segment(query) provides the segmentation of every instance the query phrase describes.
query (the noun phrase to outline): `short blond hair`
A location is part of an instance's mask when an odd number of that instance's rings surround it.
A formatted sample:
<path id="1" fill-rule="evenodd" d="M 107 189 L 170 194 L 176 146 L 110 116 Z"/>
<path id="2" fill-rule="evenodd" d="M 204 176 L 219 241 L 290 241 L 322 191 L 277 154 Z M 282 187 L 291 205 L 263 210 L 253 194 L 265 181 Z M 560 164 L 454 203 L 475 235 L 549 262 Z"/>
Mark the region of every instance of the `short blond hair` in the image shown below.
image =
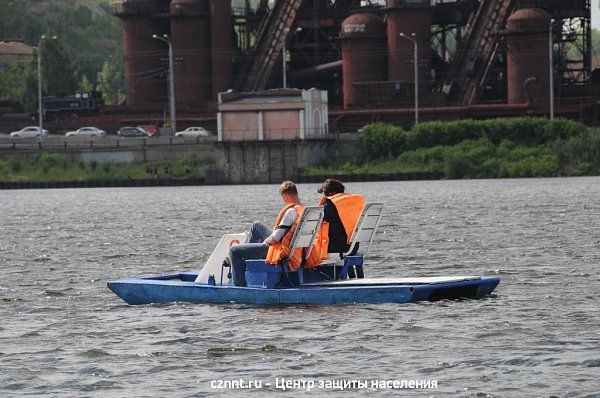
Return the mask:
<path id="1" fill-rule="evenodd" d="M 297 187 L 296 186 L 294 182 L 287 180 L 281 183 L 279 190 L 279 195 L 288 194 L 298 195 Z"/>

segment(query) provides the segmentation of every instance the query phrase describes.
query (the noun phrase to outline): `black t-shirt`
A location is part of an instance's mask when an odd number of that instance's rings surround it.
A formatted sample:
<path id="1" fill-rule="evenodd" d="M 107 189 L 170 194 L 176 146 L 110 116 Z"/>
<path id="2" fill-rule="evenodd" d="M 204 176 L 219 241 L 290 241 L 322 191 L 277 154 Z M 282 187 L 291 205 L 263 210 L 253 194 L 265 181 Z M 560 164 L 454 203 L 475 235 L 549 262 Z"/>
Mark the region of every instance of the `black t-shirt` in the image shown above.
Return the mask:
<path id="1" fill-rule="evenodd" d="M 338 213 L 337 209 L 331 200 L 327 199 L 323 205 L 324 207 L 324 221 L 329 223 L 329 240 L 328 253 L 341 253 L 345 252 L 349 249 L 349 245 L 347 243 L 347 234 Z"/>

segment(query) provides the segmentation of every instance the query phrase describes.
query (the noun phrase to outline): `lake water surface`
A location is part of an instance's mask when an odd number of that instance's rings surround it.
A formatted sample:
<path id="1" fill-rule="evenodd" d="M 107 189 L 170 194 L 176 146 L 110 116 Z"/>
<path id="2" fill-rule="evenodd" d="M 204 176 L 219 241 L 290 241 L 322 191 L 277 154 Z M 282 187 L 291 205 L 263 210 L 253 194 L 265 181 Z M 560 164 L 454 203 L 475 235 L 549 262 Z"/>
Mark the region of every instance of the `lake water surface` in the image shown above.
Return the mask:
<path id="1" fill-rule="evenodd" d="M 600 178 L 359 183 L 347 184 L 350 191 L 364 193 L 368 200 L 385 202 L 385 216 L 364 270 L 370 276 L 499 275 L 502 281 L 493 296 L 479 300 L 408 304 L 266 307 L 242 305 L 207 305 L 180 303 L 129 307 L 106 288 L 106 280 L 199 268 L 223 233 L 244 231 L 255 218 L 271 224 L 280 206 L 276 186 L 244 186 L 0 191 L 0 396 L 123 397 L 161 396 L 178 397 L 242 394 L 259 397 L 281 393 L 275 386 L 276 378 L 323 380 L 437 380 L 438 389 L 359 391 L 315 390 L 312 394 L 335 396 L 375 395 L 379 396 L 540 397 L 600 397 Z M 263 381 L 262 390 L 222 390 L 211 388 L 211 380 L 241 379 Z M 299 186 L 306 203 L 317 202 L 316 184 Z M 305 390 L 286 390 L 287 395 L 306 396 Z"/>

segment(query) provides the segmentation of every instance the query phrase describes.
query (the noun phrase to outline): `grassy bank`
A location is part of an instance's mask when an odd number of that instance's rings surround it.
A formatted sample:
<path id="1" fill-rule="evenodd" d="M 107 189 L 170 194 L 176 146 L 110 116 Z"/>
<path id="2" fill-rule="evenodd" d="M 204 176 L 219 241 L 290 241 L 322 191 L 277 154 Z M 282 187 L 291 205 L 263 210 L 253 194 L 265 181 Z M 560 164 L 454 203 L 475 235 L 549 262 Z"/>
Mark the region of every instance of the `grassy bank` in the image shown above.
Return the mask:
<path id="1" fill-rule="evenodd" d="M 443 173 L 446 178 L 490 178 L 600 175 L 600 131 L 588 129 L 580 123 L 562 119 L 552 122 L 542 118 L 520 118 L 509 120 L 489 120 L 483 121 L 467 120 L 443 123 L 439 122 L 424 123 L 407 132 L 398 127 L 385 124 L 376 124 L 365 127 L 359 136 L 360 158 L 348 160 L 333 159 L 323 164 L 303 170 L 306 175 L 433 172 Z"/>
<path id="2" fill-rule="evenodd" d="M 50 181 L 54 182 L 71 181 L 144 179 L 159 178 L 172 178 L 183 179 L 204 177 L 205 172 L 208 167 L 214 164 L 214 160 L 194 156 L 182 158 L 171 162 L 159 162 L 150 164 L 136 163 L 100 163 L 93 161 L 87 163 L 80 160 L 75 160 L 68 156 L 60 154 L 52 154 L 42 152 L 34 157 L 28 156 L 14 156 L 6 160 L 0 158 L 0 181 L 9 182 L 43 182 Z"/>

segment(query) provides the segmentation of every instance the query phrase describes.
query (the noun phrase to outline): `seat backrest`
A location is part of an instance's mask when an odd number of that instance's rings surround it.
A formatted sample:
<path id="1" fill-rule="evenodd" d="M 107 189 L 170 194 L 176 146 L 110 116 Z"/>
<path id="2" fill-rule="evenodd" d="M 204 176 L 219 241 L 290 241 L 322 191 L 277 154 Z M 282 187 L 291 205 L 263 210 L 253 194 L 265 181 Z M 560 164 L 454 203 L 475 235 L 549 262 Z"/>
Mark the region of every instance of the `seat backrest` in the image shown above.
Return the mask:
<path id="1" fill-rule="evenodd" d="M 290 254 L 286 260 L 289 260 L 297 248 L 307 248 L 306 253 L 310 253 L 312 247 L 316 236 L 320 228 L 324 215 L 322 206 L 308 206 L 310 207 L 305 207 L 301 215 L 296 229 L 290 243 Z"/>
<path id="2" fill-rule="evenodd" d="M 382 215 L 383 207 L 383 203 L 366 203 L 363 209 L 353 232 L 350 243 L 350 249 L 344 254 L 352 253 L 357 243 L 360 243 L 360 254 L 364 255 L 369 248 L 373 240 Z"/>

